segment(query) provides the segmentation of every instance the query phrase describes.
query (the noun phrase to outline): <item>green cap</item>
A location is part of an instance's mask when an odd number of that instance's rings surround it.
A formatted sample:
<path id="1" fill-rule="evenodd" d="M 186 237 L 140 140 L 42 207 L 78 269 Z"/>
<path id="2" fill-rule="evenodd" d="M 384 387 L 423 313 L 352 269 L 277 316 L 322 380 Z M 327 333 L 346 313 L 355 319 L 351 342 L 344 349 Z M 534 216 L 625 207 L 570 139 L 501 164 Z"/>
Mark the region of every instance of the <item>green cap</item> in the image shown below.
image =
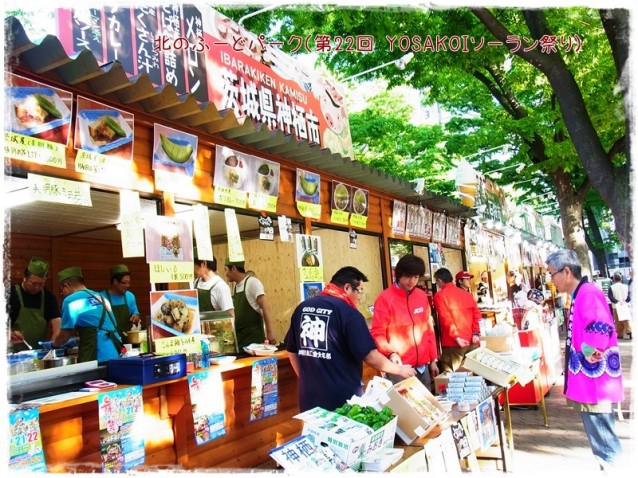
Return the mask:
<path id="1" fill-rule="evenodd" d="M 115 275 L 120 274 L 129 274 L 129 270 L 127 266 L 124 264 L 118 264 L 110 269 L 110 276 L 112 279 Z"/>
<path id="2" fill-rule="evenodd" d="M 41 258 L 37 257 L 32 257 L 26 269 L 32 274 L 41 278 L 45 277 L 48 271 L 49 266 L 47 262 Z"/>
<path id="3" fill-rule="evenodd" d="M 57 275 L 58 282 L 61 283 L 73 277 L 77 277 L 82 278 L 82 272 L 80 267 L 69 267 L 58 272 Z"/>
<path id="4" fill-rule="evenodd" d="M 225 266 L 229 266 L 228 267 L 232 266 L 241 267 L 243 268 L 245 265 L 245 261 L 230 261 L 229 257 L 228 259 L 227 257 L 225 261 Z"/>

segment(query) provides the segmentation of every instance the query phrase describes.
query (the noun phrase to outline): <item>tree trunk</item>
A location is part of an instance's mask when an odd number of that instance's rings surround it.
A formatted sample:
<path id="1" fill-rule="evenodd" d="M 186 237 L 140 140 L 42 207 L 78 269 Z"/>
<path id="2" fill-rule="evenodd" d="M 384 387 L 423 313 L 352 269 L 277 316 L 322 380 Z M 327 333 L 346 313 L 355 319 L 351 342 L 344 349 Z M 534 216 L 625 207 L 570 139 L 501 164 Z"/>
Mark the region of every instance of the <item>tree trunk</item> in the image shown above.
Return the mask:
<path id="1" fill-rule="evenodd" d="M 559 205 L 561 219 L 561 223 L 566 247 L 575 251 L 581 264 L 583 276 L 588 275 L 591 279 L 591 266 L 589 258 L 589 249 L 585 237 L 586 233 L 583 227 L 582 218 L 582 205 L 584 196 L 588 185 L 583 186 L 580 191 L 576 192 L 572 185 L 572 180 L 568 173 L 558 170 L 549 174 L 556 185 L 557 200 Z"/>
<path id="2" fill-rule="evenodd" d="M 593 210 L 589 207 L 585 207 L 583 211 L 588 222 L 588 229 L 589 233 L 585 232 L 585 238 L 589 248 L 596 260 L 601 276 L 605 277 L 609 277 L 609 269 L 604 247 L 598 247 L 603 244 L 603 240 L 597 220 Z M 585 228 L 584 223 L 583 224 L 583 228 Z"/>

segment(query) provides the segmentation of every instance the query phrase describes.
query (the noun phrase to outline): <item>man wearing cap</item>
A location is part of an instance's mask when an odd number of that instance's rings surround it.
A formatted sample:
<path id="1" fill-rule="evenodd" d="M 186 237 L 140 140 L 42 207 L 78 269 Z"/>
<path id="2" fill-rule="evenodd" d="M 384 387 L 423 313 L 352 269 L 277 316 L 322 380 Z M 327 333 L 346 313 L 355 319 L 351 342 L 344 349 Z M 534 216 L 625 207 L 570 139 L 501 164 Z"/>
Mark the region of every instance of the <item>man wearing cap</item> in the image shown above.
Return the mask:
<path id="1" fill-rule="evenodd" d="M 235 311 L 235 324 L 238 346 L 242 348 L 253 343 L 264 343 L 277 344 L 274 332 L 263 285 L 257 277 L 247 275 L 245 271 L 245 265 L 243 261 L 232 262 L 226 258 L 225 265 L 225 274 L 229 281 L 235 282 L 232 299 Z"/>
<path id="2" fill-rule="evenodd" d="M 129 291 L 131 284 L 131 276 L 128 267 L 124 264 L 120 264 L 110 268 L 110 288 L 101 292 L 101 295 L 106 298 L 111 305 L 112 312 L 116 319 L 118 332 L 122 335 L 122 333 L 131 330 L 132 325 L 140 323 L 140 317 L 134 294 Z"/>
<path id="3" fill-rule="evenodd" d="M 455 278 L 456 282 L 456 286 L 470 293 L 471 293 L 471 284 L 470 280 L 475 276 L 466 271 L 461 271 L 456 274 Z"/>
<path id="4" fill-rule="evenodd" d="M 29 262 L 24 272 L 24 276 L 21 284 L 16 284 L 10 289 L 9 310 L 11 335 L 10 336 L 11 347 L 14 352 L 27 349 L 24 340 L 32 347 L 37 348 L 40 341 L 50 340 L 59 334 L 61 320 L 57 300 L 54 294 L 44 287 L 49 267 L 46 261 L 38 257 L 32 257 Z"/>
<path id="5" fill-rule="evenodd" d="M 96 292 L 86 288 L 80 267 L 69 267 L 58 272 L 57 277 L 64 300 L 62 304 L 62 322 L 60 332 L 52 344 L 53 347 L 58 347 L 69 339 L 77 329 L 80 340 L 78 361 L 83 362 L 95 360 L 99 363 L 103 363 L 118 357 L 122 349 L 122 342 L 117 329 L 116 320 L 112 313 L 110 303 Z"/>
<path id="6" fill-rule="evenodd" d="M 461 288 L 454 285 L 451 272 L 445 268 L 440 268 L 433 274 L 439 291 L 434 294 L 434 305 L 437 312 L 440 330 L 442 351 L 440 360 L 441 366 L 441 372 L 456 371 L 460 366 L 467 352 L 477 347 L 480 336 L 479 320 L 483 317 L 472 294 Z"/>
<path id="7" fill-rule="evenodd" d="M 200 312 L 217 311 L 224 311 L 229 313 L 234 316 L 234 309 L 233 300 L 230 289 L 227 283 L 216 273 L 217 269 L 217 259 L 207 260 L 200 259 L 198 254 L 196 246 L 194 249 L 194 269 L 196 278 L 195 285 L 198 295 L 199 308 Z"/>

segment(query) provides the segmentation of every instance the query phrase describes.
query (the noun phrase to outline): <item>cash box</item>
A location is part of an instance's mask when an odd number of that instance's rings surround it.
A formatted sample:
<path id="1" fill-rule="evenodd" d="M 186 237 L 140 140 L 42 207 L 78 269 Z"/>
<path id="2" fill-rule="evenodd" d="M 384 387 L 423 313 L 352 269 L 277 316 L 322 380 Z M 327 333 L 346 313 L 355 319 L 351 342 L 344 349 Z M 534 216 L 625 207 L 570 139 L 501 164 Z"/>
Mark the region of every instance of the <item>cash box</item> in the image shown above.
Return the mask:
<path id="1" fill-rule="evenodd" d="M 121 384 L 126 384 L 145 385 L 180 378 L 186 376 L 186 354 L 179 354 L 164 356 L 157 356 L 153 354 L 141 354 L 143 355 L 114 359 L 110 360 L 107 364 L 107 374 L 108 380 Z"/>

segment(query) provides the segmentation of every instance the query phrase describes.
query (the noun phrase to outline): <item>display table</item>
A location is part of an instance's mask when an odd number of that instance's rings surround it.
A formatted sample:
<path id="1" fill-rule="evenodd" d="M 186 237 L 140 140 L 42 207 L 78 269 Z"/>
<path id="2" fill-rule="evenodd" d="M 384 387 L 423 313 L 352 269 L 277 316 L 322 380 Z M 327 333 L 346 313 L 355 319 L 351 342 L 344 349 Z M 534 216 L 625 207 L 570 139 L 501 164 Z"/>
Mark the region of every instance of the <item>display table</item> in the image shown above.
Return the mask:
<path id="1" fill-rule="evenodd" d="M 264 357 L 241 358 L 228 365 L 211 366 L 208 371 L 220 370 L 222 376 L 225 407 L 225 435 L 200 446 L 195 443 L 192 409 L 187 377 L 143 386 L 144 425 L 145 429 L 145 465 L 135 469 L 146 470 L 164 469 L 251 468 L 270 459 L 267 451 L 301 434 L 302 423 L 292 417 L 298 413 L 297 378 L 291 366 L 286 351 L 277 352 L 279 399 L 277 414 L 257 421 L 249 421 L 251 394 L 252 363 Z M 101 472 L 100 444 L 97 393 L 90 393 L 80 398 L 40 406 L 40 427 L 46 463 L 49 472 Z"/>

